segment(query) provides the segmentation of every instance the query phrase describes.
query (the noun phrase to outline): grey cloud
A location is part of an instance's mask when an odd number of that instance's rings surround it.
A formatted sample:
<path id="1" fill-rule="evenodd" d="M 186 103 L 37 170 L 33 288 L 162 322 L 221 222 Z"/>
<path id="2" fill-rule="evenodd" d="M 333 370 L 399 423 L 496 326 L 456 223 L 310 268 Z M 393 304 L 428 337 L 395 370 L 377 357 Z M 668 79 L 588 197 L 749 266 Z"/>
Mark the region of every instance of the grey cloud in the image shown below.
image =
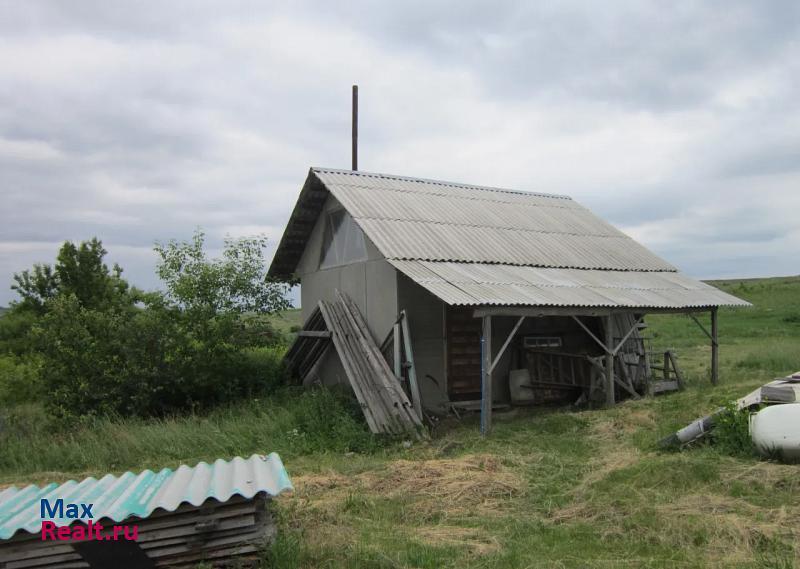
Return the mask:
<path id="1" fill-rule="evenodd" d="M 135 284 L 154 287 L 152 241 L 188 237 L 196 226 L 205 227 L 215 248 L 224 234 L 263 229 L 277 240 L 309 165 L 348 167 L 349 161 L 349 85 L 359 81 L 362 89 L 361 163 L 365 169 L 569 194 L 642 238 L 674 263 L 699 276 L 793 272 L 785 254 L 797 242 L 798 222 L 781 218 L 781 201 L 800 181 L 797 165 L 798 68 L 799 5 L 793 2 L 622 3 L 416 2 L 398 4 L 299 2 L 288 3 L 191 1 L 129 3 L 109 0 L 0 2 L 0 268 L 0 306 L 8 302 L 11 273 L 52 258 L 60 241 L 99 236 Z M 708 222 L 699 245 L 685 219 Z M 736 253 L 740 244 L 762 244 L 763 253 Z M 770 187 L 771 204 L 762 205 L 758 190 Z M 737 211 L 723 210 L 728 203 L 742 204 Z"/>

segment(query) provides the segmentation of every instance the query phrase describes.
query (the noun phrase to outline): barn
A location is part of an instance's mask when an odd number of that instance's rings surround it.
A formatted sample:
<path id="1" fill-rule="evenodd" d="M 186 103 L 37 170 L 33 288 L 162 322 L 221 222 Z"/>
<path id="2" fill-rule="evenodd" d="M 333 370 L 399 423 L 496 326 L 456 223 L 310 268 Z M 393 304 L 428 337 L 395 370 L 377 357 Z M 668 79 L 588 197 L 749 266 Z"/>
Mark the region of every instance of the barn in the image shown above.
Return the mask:
<path id="1" fill-rule="evenodd" d="M 483 432 L 491 429 L 492 408 L 560 400 L 604 404 L 647 394 L 656 368 L 667 373 L 671 358 L 656 362 L 646 346 L 644 317 L 654 313 L 687 313 L 705 330 L 711 345 L 711 380 L 718 381 L 718 307 L 747 306 L 746 302 L 688 276 L 569 197 L 357 171 L 311 168 L 268 271 L 273 279 L 300 283 L 304 327 L 287 357 L 296 379 L 305 383 L 352 385 L 364 408 L 378 408 L 370 425 L 380 433 L 382 416 L 406 407 L 411 423 L 449 411 L 481 409 Z M 701 322 L 702 313 L 710 314 L 710 326 Z"/>

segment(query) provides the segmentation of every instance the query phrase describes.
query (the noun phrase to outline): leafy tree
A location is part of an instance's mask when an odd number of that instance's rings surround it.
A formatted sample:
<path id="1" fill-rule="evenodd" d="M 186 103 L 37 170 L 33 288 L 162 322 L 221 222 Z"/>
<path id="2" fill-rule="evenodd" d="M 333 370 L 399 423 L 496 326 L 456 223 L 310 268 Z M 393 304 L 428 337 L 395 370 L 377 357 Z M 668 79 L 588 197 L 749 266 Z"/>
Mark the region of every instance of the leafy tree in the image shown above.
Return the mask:
<path id="1" fill-rule="evenodd" d="M 78 246 L 68 241 L 64 243 L 58 254 L 55 273 L 59 294 L 74 295 L 82 306 L 88 308 L 106 308 L 121 302 L 128 305 L 131 299 L 127 295 L 129 291 L 129 284 L 121 277 L 122 269 L 115 263 L 111 271 L 102 260 L 108 252 L 96 237 L 82 243 Z"/>
<path id="2" fill-rule="evenodd" d="M 263 314 L 289 306 L 285 286 L 266 281 L 263 258 L 264 238 L 227 240 L 222 259 L 209 259 L 205 252 L 203 234 L 198 231 L 190 242 L 173 242 L 155 247 L 161 259 L 157 269 L 167 291 L 132 294 L 116 266 L 111 273 L 101 261 L 105 252 L 99 242 L 82 247 L 62 247 L 55 273 L 58 279 L 57 294 L 44 301 L 44 314 L 33 329 L 36 350 L 41 356 L 41 378 L 48 407 L 63 418 L 110 414 L 149 416 L 206 408 L 271 389 L 282 380 L 279 349 L 274 348 L 282 339 Z"/>
<path id="3" fill-rule="evenodd" d="M 171 241 L 165 244 L 156 243 L 155 250 L 161 258 L 156 272 L 166 285 L 168 298 L 188 311 L 197 311 L 205 315 L 255 313 L 267 313 L 286 309 L 291 305 L 287 297 L 288 289 L 285 285 L 268 281 L 263 253 L 268 239 L 264 236 L 236 239 L 226 238 L 222 259 L 208 259 L 204 249 L 205 235 L 198 229 L 190 242 Z"/>
<path id="4" fill-rule="evenodd" d="M 82 306 L 90 308 L 105 308 L 118 303 L 129 304 L 133 299 L 128 296 L 130 286 L 121 276 L 122 270 L 116 263 L 111 271 L 103 261 L 107 252 L 96 237 L 82 242 L 78 246 L 68 241 L 64 243 L 59 251 L 55 266 L 36 264 L 32 270 L 26 270 L 13 276 L 15 284 L 11 288 L 19 294 L 21 300 L 12 307 L 17 310 L 28 310 L 40 315 L 46 313 L 48 301 L 60 295 L 74 295 Z"/>
<path id="5" fill-rule="evenodd" d="M 20 309 L 24 311 L 31 311 L 37 314 L 44 313 L 46 302 L 56 296 L 58 287 L 56 277 L 51 266 L 42 264 L 35 264 L 32 270 L 25 270 L 20 273 L 14 273 L 13 278 L 15 284 L 10 288 L 18 293 L 22 301 L 12 304 L 12 308 Z"/>

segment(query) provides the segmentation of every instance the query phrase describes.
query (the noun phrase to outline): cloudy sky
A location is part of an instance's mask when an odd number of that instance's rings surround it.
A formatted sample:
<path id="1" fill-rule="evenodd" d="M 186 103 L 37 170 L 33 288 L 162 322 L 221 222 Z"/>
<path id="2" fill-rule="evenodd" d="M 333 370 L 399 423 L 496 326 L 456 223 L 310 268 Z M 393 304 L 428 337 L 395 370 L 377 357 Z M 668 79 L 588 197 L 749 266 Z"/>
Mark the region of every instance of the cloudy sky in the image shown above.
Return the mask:
<path id="1" fill-rule="evenodd" d="M 327 2 L 160 1 L 154 2 L 0 0 L 0 306 L 12 299 L 11 275 L 35 262 L 50 262 L 62 241 L 100 237 L 134 284 L 155 288 L 153 241 L 189 237 L 196 226 L 204 227 L 214 247 L 225 237 L 264 233 L 277 241 L 309 166 L 349 167 L 350 85 L 358 82 L 361 96 L 360 167 L 366 170 L 572 195 L 693 276 L 708 277 L 800 274 L 800 2 L 469 2 Z"/>

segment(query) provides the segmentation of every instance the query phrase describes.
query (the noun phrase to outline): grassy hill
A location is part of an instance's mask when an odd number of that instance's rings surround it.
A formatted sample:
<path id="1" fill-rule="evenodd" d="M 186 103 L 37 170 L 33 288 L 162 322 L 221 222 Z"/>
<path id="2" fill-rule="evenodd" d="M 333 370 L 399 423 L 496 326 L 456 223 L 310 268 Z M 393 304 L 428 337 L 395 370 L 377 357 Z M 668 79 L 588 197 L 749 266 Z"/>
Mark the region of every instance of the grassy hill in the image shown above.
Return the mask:
<path id="1" fill-rule="evenodd" d="M 264 558 L 276 567 L 528 567 L 794 567 L 800 550 L 800 467 L 723 455 L 711 445 L 678 452 L 658 452 L 655 441 L 720 404 L 744 394 L 768 380 L 800 369 L 800 277 L 718 282 L 714 284 L 753 303 L 755 308 L 720 311 L 720 385 L 714 389 L 708 382 L 709 341 L 687 316 L 658 316 L 647 319 L 655 347 L 675 349 L 689 382 L 686 391 L 653 399 L 626 402 L 610 410 L 528 409 L 499 415 L 492 438 L 479 437 L 476 416 L 441 426 L 432 441 L 407 447 L 399 441 L 377 442 L 328 395 L 305 394 L 246 404 L 207 416 L 163 421 L 98 422 L 90 428 L 45 429 L 40 410 L 20 408 L 8 423 L 15 433 L 0 436 L 0 482 L 60 479 L 275 450 L 283 456 L 297 491 L 277 500 L 281 536 Z M 294 313 L 285 319 L 287 327 L 300 322 Z"/>
<path id="2" fill-rule="evenodd" d="M 290 309 L 274 315 L 271 318 L 272 322 L 277 329 L 285 334 L 290 335 L 294 329 L 296 330 L 302 327 L 303 322 L 300 308 Z"/>

